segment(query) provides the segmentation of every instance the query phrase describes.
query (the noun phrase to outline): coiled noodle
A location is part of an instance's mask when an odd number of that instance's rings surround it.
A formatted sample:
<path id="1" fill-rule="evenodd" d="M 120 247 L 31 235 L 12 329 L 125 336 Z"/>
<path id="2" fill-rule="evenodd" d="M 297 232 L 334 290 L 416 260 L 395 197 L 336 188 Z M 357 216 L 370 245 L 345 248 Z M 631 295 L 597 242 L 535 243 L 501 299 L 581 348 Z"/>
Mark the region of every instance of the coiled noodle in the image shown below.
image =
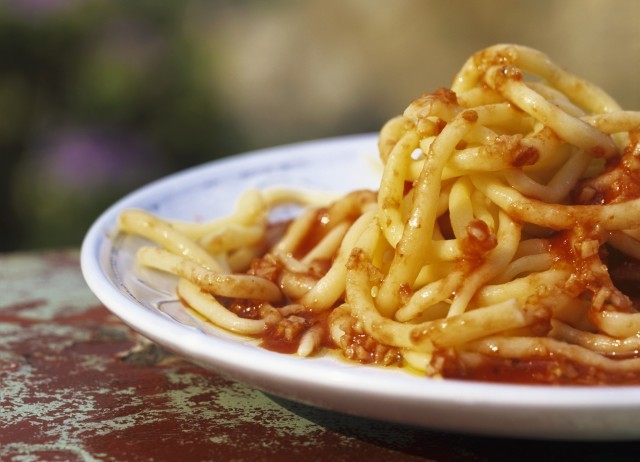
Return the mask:
<path id="1" fill-rule="evenodd" d="M 137 263 L 179 276 L 177 290 L 183 302 L 223 329 L 260 338 L 266 348 L 307 356 L 334 349 L 350 360 L 380 365 L 406 367 L 431 377 L 562 384 L 640 383 L 640 167 L 640 112 L 624 111 L 605 91 L 555 65 L 543 52 L 511 44 L 492 46 L 469 57 L 450 86 L 420 96 L 380 130 L 379 152 L 383 170 L 378 191 L 355 191 L 331 202 L 319 195 L 284 189 L 246 192 L 239 200 L 235 214 L 205 223 L 189 223 L 160 218 L 139 210 L 124 211 L 119 220 L 120 231 L 143 236 L 156 244 L 139 249 Z M 282 203 L 302 204 L 304 211 L 290 223 L 271 223 L 270 212 Z"/>

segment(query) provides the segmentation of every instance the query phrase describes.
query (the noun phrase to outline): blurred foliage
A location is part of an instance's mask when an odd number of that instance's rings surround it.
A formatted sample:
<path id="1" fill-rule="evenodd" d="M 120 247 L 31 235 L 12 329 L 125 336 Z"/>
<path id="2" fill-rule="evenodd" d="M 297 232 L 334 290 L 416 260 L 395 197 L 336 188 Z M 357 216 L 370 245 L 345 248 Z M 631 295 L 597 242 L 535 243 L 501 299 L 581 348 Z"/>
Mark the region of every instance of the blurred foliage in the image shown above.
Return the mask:
<path id="1" fill-rule="evenodd" d="M 640 2 L 633 0 L 565 0 L 488 0 L 481 2 L 441 0 L 311 0 L 165 0 L 0 0 L 0 251 L 45 247 L 78 246 L 88 227 L 102 210 L 126 193 L 164 174 L 249 149 L 329 136 L 376 130 L 420 94 L 448 84 L 465 60 L 477 50 L 498 42 L 514 42 L 540 49 L 561 65 L 606 89 L 628 109 L 640 107 L 640 88 L 635 77 L 640 71 Z"/>
<path id="2" fill-rule="evenodd" d="M 92 220 L 111 202 L 139 185 L 167 173 L 238 151 L 243 148 L 229 123 L 209 81 L 212 61 L 211 51 L 185 24 L 186 2 L 141 0 L 131 2 L 54 0 L 15 0 L 0 4 L 0 180 L 0 251 L 47 246 L 77 246 Z"/>

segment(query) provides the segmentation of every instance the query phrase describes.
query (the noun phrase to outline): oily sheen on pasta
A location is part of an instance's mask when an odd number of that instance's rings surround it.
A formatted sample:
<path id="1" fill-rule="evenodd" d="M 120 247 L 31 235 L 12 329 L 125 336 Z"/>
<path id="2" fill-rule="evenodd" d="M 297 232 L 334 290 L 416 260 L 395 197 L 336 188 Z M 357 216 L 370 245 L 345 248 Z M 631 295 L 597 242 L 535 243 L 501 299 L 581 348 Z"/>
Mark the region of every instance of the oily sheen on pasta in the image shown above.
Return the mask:
<path id="1" fill-rule="evenodd" d="M 517 45 L 496 45 L 470 56 L 449 87 L 418 96 L 400 115 L 389 120 L 379 132 L 379 154 L 383 167 L 378 191 L 357 190 L 335 200 L 303 191 L 280 189 L 246 191 L 239 199 L 234 214 L 204 223 L 179 222 L 136 210 L 125 211 L 119 218 L 120 231 L 143 236 L 154 244 L 138 249 L 137 264 L 178 275 L 177 292 L 183 303 L 220 328 L 259 339 L 265 348 L 306 357 L 333 350 L 350 360 L 417 371 L 429 377 L 551 384 L 639 384 L 640 374 L 640 112 L 624 111 L 604 90 L 562 69 L 540 51 Z M 285 203 L 302 205 L 300 215 L 288 223 L 273 223 L 271 211 Z"/>

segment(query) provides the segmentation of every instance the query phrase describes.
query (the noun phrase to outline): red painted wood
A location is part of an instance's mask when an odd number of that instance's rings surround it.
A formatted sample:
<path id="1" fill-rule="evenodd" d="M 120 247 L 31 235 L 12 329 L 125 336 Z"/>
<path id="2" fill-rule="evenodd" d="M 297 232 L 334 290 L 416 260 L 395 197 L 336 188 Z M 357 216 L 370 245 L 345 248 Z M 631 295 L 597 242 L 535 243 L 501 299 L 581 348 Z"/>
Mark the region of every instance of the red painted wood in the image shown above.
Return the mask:
<path id="1" fill-rule="evenodd" d="M 249 386 L 229 380 L 168 353 L 130 330 L 114 317 L 92 295 L 81 277 L 76 251 L 0 255 L 0 460 L 5 461 L 110 461 L 217 460 L 258 461 L 309 460 L 362 461 L 415 460 L 444 461 L 635 460 L 633 443 L 565 443 L 510 440 L 457 435 L 346 416 L 271 397 Z"/>

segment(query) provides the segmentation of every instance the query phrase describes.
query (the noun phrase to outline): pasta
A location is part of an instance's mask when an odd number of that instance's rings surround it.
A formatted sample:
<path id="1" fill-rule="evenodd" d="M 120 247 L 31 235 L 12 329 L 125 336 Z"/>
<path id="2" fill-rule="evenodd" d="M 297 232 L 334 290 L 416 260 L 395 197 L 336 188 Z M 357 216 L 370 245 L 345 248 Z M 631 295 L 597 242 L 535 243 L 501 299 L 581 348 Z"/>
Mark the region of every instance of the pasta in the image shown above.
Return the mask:
<path id="1" fill-rule="evenodd" d="M 360 363 L 406 368 L 429 377 L 552 384 L 639 384 L 640 372 L 640 112 L 625 111 L 601 88 L 562 69 L 539 50 L 508 44 L 489 47 L 469 57 L 449 87 L 423 94 L 381 128 L 378 147 L 383 169 L 378 191 L 357 190 L 338 198 L 285 189 L 250 190 L 241 195 L 234 214 L 200 224 L 159 218 L 141 210 L 127 210 L 119 216 L 120 232 L 139 235 L 156 244 L 141 247 L 136 256 L 138 264 L 177 275 L 179 298 L 215 325 L 239 334 L 257 337 L 265 348 L 308 357 L 332 349 Z M 271 222 L 271 211 L 285 202 L 302 206 L 300 215 L 286 224 Z"/>

